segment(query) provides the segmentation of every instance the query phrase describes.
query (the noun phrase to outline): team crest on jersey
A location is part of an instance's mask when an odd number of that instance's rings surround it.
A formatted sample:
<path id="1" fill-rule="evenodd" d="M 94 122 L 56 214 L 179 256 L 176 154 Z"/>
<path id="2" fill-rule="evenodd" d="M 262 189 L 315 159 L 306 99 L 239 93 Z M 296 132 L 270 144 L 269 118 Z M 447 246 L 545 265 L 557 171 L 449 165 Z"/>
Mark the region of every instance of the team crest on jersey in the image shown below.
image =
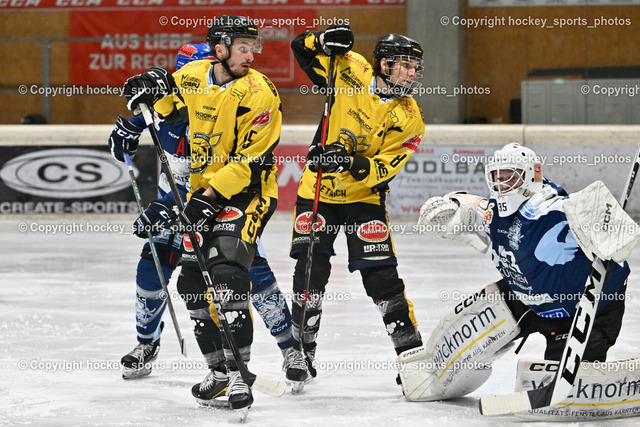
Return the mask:
<path id="1" fill-rule="evenodd" d="M 387 225 L 383 222 L 378 220 L 373 220 L 361 225 L 358 230 L 357 233 L 358 238 L 366 242 L 375 242 L 373 243 L 381 242 L 387 240 L 389 233 Z"/>
<path id="2" fill-rule="evenodd" d="M 508 242 L 510 247 L 514 250 L 518 250 L 519 248 L 520 240 L 522 239 L 521 232 L 522 222 L 516 217 L 512 225 L 509 229 L 507 235 Z"/>
<path id="3" fill-rule="evenodd" d="M 188 234 L 185 234 L 183 238 L 184 248 L 186 252 L 193 252 L 193 246 Z M 201 246 L 203 240 L 202 236 L 200 232 L 195 232 L 196 237 L 198 244 L 198 246 Z"/>
<path id="4" fill-rule="evenodd" d="M 419 135 L 415 135 L 405 140 L 401 145 L 401 146 L 405 151 L 413 153 L 417 150 L 421 141 L 421 136 Z"/>
<path id="5" fill-rule="evenodd" d="M 356 136 L 351 130 L 347 129 L 341 128 L 338 138 L 338 142 L 339 142 L 346 147 L 348 153 L 363 153 L 369 150 L 371 146 L 370 144 L 365 144 L 364 141 L 366 139 L 366 135 Z"/>
<path id="6" fill-rule="evenodd" d="M 257 127 L 261 127 L 265 126 L 269 123 L 270 123 L 272 117 L 271 114 L 271 110 L 265 110 L 257 115 L 252 122 L 252 126 Z"/>
<path id="7" fill-rule="evenodd" d="M 216 218 L 216 222 L 228 222 L 233 221 L 243 216 L 243 212 L 239 209 L 235 207 L 231 206 L 227 206 L 222 210 Z"/>
<path id="8" fill-rule="evenodd" d="M 207 166 L 211 164 L 213 157 L 213 148 L 220 144 L 222 132 L 211 136 L 205 133 L 199 132 L 194 132 L 193 138 L 191 142 L 191 173 L 198 173 L 204 170 Z"/>
<path id="9" fill-rule="evenodd" d="M 308 211 L 302 213 L 297 216 L 294 222 L 294 227 L 295 231 L 299 234 L 310 234 L 311 230 L 311 226 L 312 212 Z M 316 230 L 321 230 L 325 227 L 326 222 L 323 216 L 317 213 Z"/>

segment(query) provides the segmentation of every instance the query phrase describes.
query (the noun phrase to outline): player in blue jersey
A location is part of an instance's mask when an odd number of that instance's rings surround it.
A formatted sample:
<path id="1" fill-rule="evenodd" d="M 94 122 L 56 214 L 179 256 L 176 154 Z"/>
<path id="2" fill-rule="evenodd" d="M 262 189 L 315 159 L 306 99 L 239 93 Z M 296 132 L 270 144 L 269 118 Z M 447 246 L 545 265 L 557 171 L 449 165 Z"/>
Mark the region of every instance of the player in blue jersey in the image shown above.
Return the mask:
<path id="1" fill-rule="evenodd" d="M 419 224 L 425 230 L 434 232 L 442 237 L 465 242 L 482 252 L 489 251 L 501 278 L 458 306 L 441 321 L 420 355 L 400 355 L 400 361 L 411 364 L 420 358 L 439 366 L 429 382 L 429 372 L 421 372 L 422 385 L 406 372 L 403 377 L 405 396 L 411 400 L 433 400 L 460 396 L 475 390 L 489 377 L 491 362 L 505 352 L 515 339 L 521 338 L 520 347 L 528 335 L 539 332 L 546 339 L 545 360 L 560 360 L 579 300 L 584 290 L 594 256 L 614 261 L 583 357 L 585 361 L 605 361 L 608 349 L 616 342 L 624 315 L 626 282 L 630 272 L 626 259 L 638 240 L 635 224 L 600 180 L 580 192 L 569 195 L 559 186 L 543 178 L 541 161 L 531 149 L 512 142 L 495 152 L 486 166 L 486 179 L 490 193 L 490 199 L 459 192 L 431 198 L 422 206 Z M 454 365 L 461 361 L 481 363 L 486 369 Z M 604 217 L 614 230 L 629 230 L 628 233 L 611 233 L 603 223 Z"/>
<path id="2" fill-rule="evenodd" d="M 136 280 L 137 284 L 136 323 L 139 344 L 120 360 L 124 368 L 123 378 L 127 379 L 150 375 L 152 362 L 156 359 L 159 351 L 162 315 L 167 303 L 162 297 L 162 287 L 153 262 L 149 244 L 145 243 L 137 271 Z M 252 304 L 258 312 L 286 358 L 291 349 L 291 316 L 284 297 L 268 264 L 262 244 L 258 241 L 257 253 L 248 274 L 252 283 L 251 298 Z M 164 172 L 159 177 L 158 196 L 135 222 L 133 231 L 138 237 L 146 238 L 151 231 L 167 282 L 181 259 L 182 234 L 173 232 L 171 226 L 177 216 L 174 210 L 175 202 Z M 199 301 L 188 296 L 189 290 L 178 288 L 193 321 L 196 339 L 205 359 L 212 369 L 206 379 L 192 388 L 192 393 L 201 404 L 218 406 L 217 398 L 223 396 L 226 389 L 226 377 L 213 369 L 222 355 L 222 345 L 217 325 L 210 315 L 208 301 Z M 190 161 L 189 128 L 187 123 L 168 124 L 155 116 L 158 133 L 183 200 L 188 192 Z M 142 115 L 127 120 L 120 116 L 108 141 L 114 158 L 122 163 L 124 151 L 133 157 L 137 150 L 139 136 L 146 127 Z M 192 60 L 207 58 L 210 54 L 208 43 L 184 45 L 178 52 L 176 70 Z"/>

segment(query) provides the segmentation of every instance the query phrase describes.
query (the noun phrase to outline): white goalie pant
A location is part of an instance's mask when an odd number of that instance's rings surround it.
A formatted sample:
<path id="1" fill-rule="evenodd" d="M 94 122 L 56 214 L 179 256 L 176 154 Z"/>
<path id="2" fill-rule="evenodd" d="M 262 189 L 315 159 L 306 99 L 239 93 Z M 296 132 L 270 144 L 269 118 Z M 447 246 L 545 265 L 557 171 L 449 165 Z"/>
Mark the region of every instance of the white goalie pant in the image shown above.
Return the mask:
<path id="1" fill-rule="evenodd" d="M 463 396 L 477 389 L 487 380 L 491 373 L 491 363 L 505 353 L 512 344 L 511 341 L 519 334 L 519 327 L 496 284 L 494 282 L 459 304 L 439 322 L 426 345 L 403 352 L 397 358 L 399 372 L 405 397 L 408 401 L 428 401 L 448 399 Z"/>
<path id="2" fill-rule="evenodd" d="M 559 404 L 515 414 L 522 418 L 551 421 L 570 421 L 620 418 L 640 415 L 640 359 L 625 360 L 608 362 L 582 362 L 570 395 Z M 515 392 L 535 389 L 547 385 L 553 380 L 558 368 L 558 361 L 520 359 L 518 365 Z"/>

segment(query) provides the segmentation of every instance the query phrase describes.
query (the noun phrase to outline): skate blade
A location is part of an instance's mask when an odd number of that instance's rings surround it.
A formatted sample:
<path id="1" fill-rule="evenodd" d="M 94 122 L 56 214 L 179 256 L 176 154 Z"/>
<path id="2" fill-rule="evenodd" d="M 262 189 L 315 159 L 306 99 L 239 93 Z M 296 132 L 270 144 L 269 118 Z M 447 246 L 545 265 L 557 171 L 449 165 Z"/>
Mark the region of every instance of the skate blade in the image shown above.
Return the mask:
<path id="1" fill-rule="evenodd" d="M 214 408 L 229 408 L 229 406 L 228 399 L 224 398 L 206 399 L 200 399 L 196 398 L 197 403 L 201 406 L 205 407 Z"/>
<path id="2" fill-rule="evenodd" d="M 291 390 L 292 394 L 298 394 L 302 392 L 304 387 L 307 382 L 305 381 L 291 381 Z"/>
<path id="3" fill-rule="evenodd" d="M 150 368 L 134 369 L 124 368 L 122 375 L 122 378 L 126 380 L 135 379 L 141 378 L 150 375 L 152 369 Z"/>
<path id="4" fill-rule="evenodd" d="M 241 423 L 245 423 L 248 416 L 249 410 L 251 406 L 250 406 L 243 408 L 234 410 L 238 415 Z"/>

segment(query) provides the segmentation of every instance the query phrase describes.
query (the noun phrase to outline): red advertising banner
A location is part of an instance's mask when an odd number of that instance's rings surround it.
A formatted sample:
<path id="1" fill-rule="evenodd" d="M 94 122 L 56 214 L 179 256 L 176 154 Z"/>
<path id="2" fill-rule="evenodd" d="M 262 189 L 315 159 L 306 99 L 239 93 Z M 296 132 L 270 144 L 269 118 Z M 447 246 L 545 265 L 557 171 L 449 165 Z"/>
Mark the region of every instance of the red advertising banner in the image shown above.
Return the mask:
<path id="1" fill-rule="evenodd" d="M 290 9 L 291 7 L 302 8 L 307 7 L 314 8 L 326 6 L 332 7 L 341 6 L 402 6 L 406 5 L 406 0 L 0 0 L 0 9 L 32 9 L 81 10 L 128 9 L 135 8 L 139 9 L 194 8 L 201 8 L 205 7 L 226 9 L 242 7 L 248 9 L 280 7 Z"/>
<path id="2" fill-rule="evenodd" d="M 69 70 L 70 84 L 96 86 L 111 86 L 120 87 L 128 77 L 144 72 L 151 67 L 158 66 L 174 71 L 177 51 L 184 43 L 205 41 L 207 31 L 213 19 L 223 14 L 249 16 L 256 24 L 265 41 L 262 54 L 255 54 L 254 68 L 264 73 L 280 88 L 294 88 L 309 82 L 296 63 L 290 48 L 290 41 L 296 35 L 319 25 L 315 10 L 309 9 L 297 10 L 273 8 L 266 10 L 256 10 L 247 15 L 246 10 L 163 10 L 131 11 L 127 13 L 111 11 L 70 11 L 70 36 L 81 38 L 99 38 L 100 41 L 85 41 L 71 42 L 69 46 Z M 327 17 L 322 19 L 338 19 L 340 17 Z"/>
<path id="3" fill-rule="evenodd" d="M 279 188 L 278 205 L 278 210 L 293 210 L 297 195 L 298 187 L 298 183 L 302 175 L 305 160 L 309 147 L 304 145 L 279 145 L 274 151 L 278 169 L 278 184 Z M 310 144 L 311 140 L 307 142 Z"/>

